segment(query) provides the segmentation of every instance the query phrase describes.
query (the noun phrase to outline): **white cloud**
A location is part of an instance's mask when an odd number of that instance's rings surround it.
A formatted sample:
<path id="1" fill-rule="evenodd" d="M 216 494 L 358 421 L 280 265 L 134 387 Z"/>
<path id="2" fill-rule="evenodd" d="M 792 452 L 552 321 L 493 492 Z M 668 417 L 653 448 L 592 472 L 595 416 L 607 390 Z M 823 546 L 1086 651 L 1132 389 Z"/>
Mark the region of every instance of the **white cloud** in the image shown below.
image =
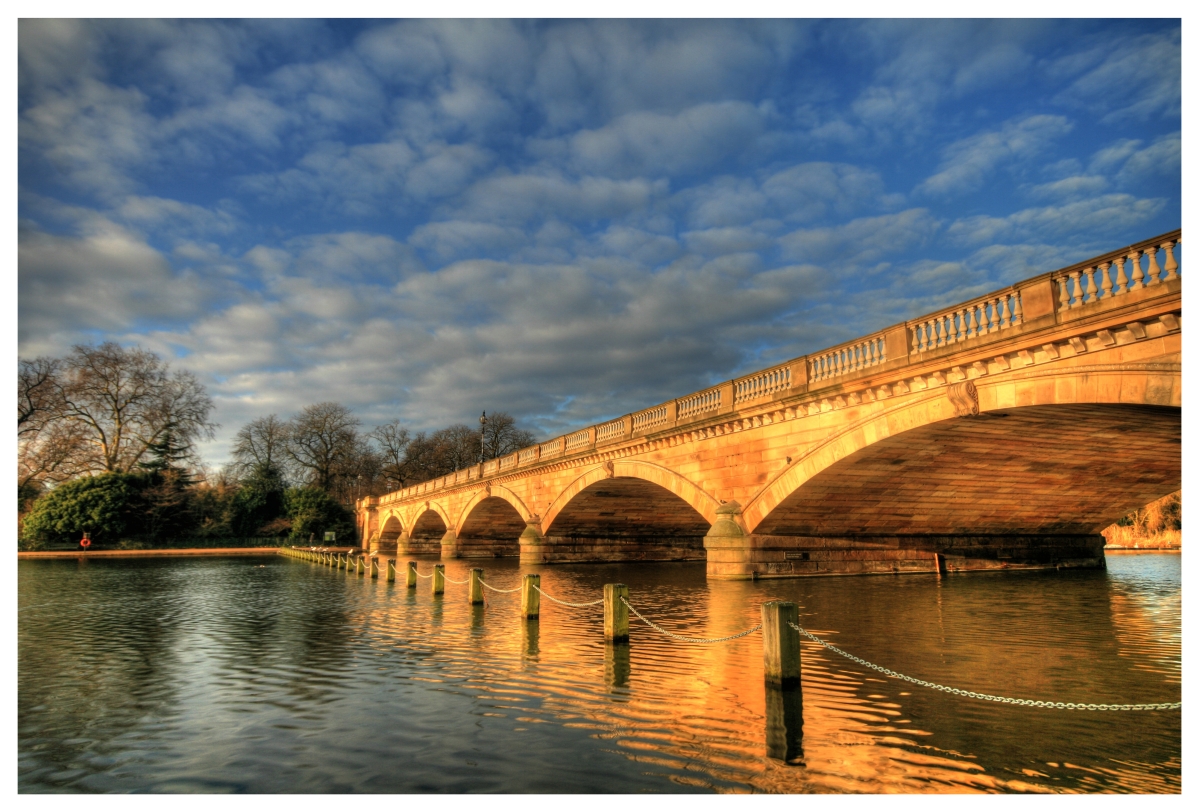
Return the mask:
<path id="1" fill-rule="evenodd" d="M 674 115 L 649 112 L 630 113 L 601 128 L 576 132 L 568 141 L 571 163 L 582 172 L 625 177 L 644 175 L 655 177 L 698 171 L 750 149 L 766 128 L 768 112 L 747 102 L 730 102 L 700 104 Z"/>
<path id="2" fill-rule="evenodd" d="M 854 219 L 842 225 L 818 228 L 799 229 L 780 238 L 781 247 L 788 257 L 816 264 L 831 263 L 840 268 L 861 267 L 926 243 L 938 231 L 938 221 L 926 208 L 917 208 L 876 217 Z"/>
<path id="3" fill-rule="evenodd" d="M 918 185 L 917 192 L 933 196 L 949 196 L 973 191 L 981 187 L 998 167 L 1030 158 L 1045 150 L 1050 144 L 1070 131 L 1073 125 L 1063 116 L 1036 115 L 1008 123 L 999 130 L 978 133 L 953 143 L 943 150 L 943 159 L 938 172 Z"/>

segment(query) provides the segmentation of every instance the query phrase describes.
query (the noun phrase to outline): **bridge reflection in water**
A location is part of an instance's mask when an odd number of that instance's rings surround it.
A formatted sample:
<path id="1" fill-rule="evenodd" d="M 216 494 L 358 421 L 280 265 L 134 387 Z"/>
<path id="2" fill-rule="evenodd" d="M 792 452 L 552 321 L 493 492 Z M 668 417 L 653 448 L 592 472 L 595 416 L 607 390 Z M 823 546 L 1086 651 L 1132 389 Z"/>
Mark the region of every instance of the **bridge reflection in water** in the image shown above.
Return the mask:
<path id="1" fill-rule="evenodd" d="M 1066 791 L 1180 791 L 1180 712 L 1090 713 L 1011 707 L 947 696 L 883 677 L 807 643 L 801 693 L 765 689 L 761 643 L 757 634 L 713 646 L 680 644 L 634 622 L 629 646 L 605 646 L 599 607 L 580 610 L 544 602 L 538 623 L 521 620 L 516 595 L 487 593 L 488 605 L 471 607 L 460 584 L 435 597 L 424 579 L 417 589 L 279 557 L 263 566 L 232 560 L 21 562 L 19 601 L 19 786 L 22 791 L 507 792 L 764 791 L 807 792 Z M 590 601 L 606 582 L 626 582 L 638 609 L 671 630 L 701 637 L 726 637 L 758 623 L 760 603 L 778 598 L 801 605 L 801 623 L 847 651 L 923 679 L 995 694 L 1090 702 L 1177 701 L 1181 674 L 1178 556 L 1114 557 L 1108 571 L 1049 571 L 1015 579 L 986 576 L 712 582 L 701 564 L 599 564 L 540 568 L 544 591 L 567 600 Z M 530 569 L 510 559 L 487 564 L 487 582 L 508 588 Z M 449 561 L 446 577 L 463 581 L 471 562 Z M 81 606 L 102 622 L 72 622 Z"/>

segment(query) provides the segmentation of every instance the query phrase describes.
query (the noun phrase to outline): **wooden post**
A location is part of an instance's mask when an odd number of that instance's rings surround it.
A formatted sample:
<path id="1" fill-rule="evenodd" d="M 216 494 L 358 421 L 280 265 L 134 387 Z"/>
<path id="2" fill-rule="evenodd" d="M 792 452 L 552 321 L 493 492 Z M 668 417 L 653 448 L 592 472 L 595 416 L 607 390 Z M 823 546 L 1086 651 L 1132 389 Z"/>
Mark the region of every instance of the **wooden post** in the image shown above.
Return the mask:
<path id="1" fill-rule="evenodd" d="M 940 553 L 934 553 L 935 570 L 939 576 L 947 572 L 947 568 L 945 556 Z"/>
<path id="2" fill-rule="evenodd" d="M 435 564 L 432 580 L 432 594 L 439 595 L 444 593 L 444 564 Z"/>
<path id="3" fill-rule="evenodd" d="M 355 573 L 360 577 L 364 575 L 366 567 L 365 566 L 364 557 L 359 555 L 356 559 Z"/>
<path id="4" fill-rule="evenodd" d="M 387 559 L 386 579 L 388 583 L 395 582 L 396 578 L 395 559 Z"/>
<path id="5" fill-rule="evenodd" d="M 798 606 L 790 602 L 773 601 L 762 604 L 761 609 L 764 664 L 764 678 L 767 683 L 785 688 L 795 687 L 800 684 L 801 669 L 800 634 L 788 624 L 798 625 Z"/>
<path id="6" fill-rule="evenodd" d="M 481 582 L 483 575 L 483 568 L 471 568 L 469 578 L 469 603 L 472 605 L 484 604 L 483 589 Z"/>
<path id="7" fill-rule="evenodd" d="M 406 578 L 406 586 L 409 588 L 415 588 L 417 580 L 416 569 L 416 561 L 407 561 Z"/>
<path id="8" fill-rule="evenodd" d="M 523 579 L 521 594 L 521 611 L 524 618 L 529 619 L 535 619 L 539 617 L 540 611 L 540 594 L 537 590 L 540 586 L 540 574 L 526 574 Z"/>
<path id="9" fill-rule="evenodd" d="M 622 598 L 627 600 L 629 596 L 629 588 L 623 584 L 604 584 L 604 631 L 606 642 L 626 642 L 629 638 L 629 615 L 628 608 Z"/>
<path id="10" fill-rule="evenodd" d="M 370 569 L 369 574 L 372 579 L 377 579 L 379 575 L 378 559 L 373 557 L 370 561 Z"/>
<path id="11" fill-rule="evenodd" d="M 337 556 L 336 569 L 343 569 L 345 565 L 344 564 L 342 555 L 339 553 Z"/>

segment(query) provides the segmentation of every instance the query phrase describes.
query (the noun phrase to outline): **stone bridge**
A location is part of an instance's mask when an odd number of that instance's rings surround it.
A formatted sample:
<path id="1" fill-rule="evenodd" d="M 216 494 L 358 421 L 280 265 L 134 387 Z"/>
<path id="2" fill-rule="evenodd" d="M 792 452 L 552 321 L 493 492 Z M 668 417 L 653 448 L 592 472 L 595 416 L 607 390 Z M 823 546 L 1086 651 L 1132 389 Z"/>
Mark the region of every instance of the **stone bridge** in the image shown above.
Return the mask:
<path id="1" fill-rule="evenodd" d="M 710 578 L 758 578 L 847 573 L 1104 566 L 1102 530 L 1121 516 L 1181 487 L 1181 281 L 1176 253 L 1181 234 L 1177 230 L 852 341 L 410 487 L 358 502 L 358 520 L 364 548 L 404 556 L 478 557 L 519 556 L 522 562 L 705 560 Z"/>

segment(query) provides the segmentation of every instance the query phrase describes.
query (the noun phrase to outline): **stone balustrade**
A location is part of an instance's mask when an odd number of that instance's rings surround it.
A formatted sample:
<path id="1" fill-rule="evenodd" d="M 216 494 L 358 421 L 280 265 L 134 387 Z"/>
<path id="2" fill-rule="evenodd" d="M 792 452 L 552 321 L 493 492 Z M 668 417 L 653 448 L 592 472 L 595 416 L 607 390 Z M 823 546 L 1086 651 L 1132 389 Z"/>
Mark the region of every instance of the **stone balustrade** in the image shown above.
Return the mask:
<path id="1" fill-rule="evenodd" d="M 592 429 L 588 428 L 574 433 L 567 436 L 565 440 L 565 448 L 568 453 L 589 447 L 592 443 L 591 434 Z"/>
<path id="2" fill-rule="evenodd" d="M 988 295 L 971 302 L 951 308 L 929 317 L 910 322 L 911 352 L 923 352 L 1021 325 L 1024 320 L 1021 294 L 1017 289 Z"/>
<path id="3" fill-rule="evenodd" d="M 1098 301 L 1121 296 L 1126 293 L 1178 279 L 1179 264 L 1174 252 L 1181 239 L 1176 235 L 1163 240 L 1152 240 L 1056 273 L 1054 278 L 1058 289 L 1060 311 L 1065 311 Z M 1159 266 L 1158 257 L 1160 250 L 1163 254 L 1163 265 Z"/>
<path id="4" fill-rule="evenodd" d="M 626 423 L 625 417 L 599 426 L 596 431 L 596 440 L 598 443 L 607 441 L 618 438 L 624 435 Z"/>
<path id="5" fill-rule="evenodd" d="M 562 453 L 564 445 L 564 437 L 559 437 L 540 445 L 540 457 L 545 458 L 557 455 Z"/>
<path id="6" fill-rule="evenodd" d="M 885 342 L 883 332 L 870 337 L 858 340 L 821 353 L 811 358 L 809 362 L 809 381 L 820 382 L 878 365 L 886 360 Z"/>
<path id="7" fill-rule="evenodd" d="M 710 412 L 716 412 L 721 406 L 720 388 L 714 388 L 691 395 L 677 401 L 677 414 L 679 419 L 686 419 Z"/>
<path id="8" fill-rule="evenodd" d="M 787 389 L 792 385 L 792 375 L 790 365 L 785 365 L 757 373 L 737 380 L 734 384 L 734 405 L 741 405 L 765 398 Z"/>
<path id="9" fill-rule="evenodd" d="M 633 415 L 632 420 L 633 430 L 636 432 L 644 431 L 660 425 L 665 425 L 668 421 L 668 409 L 665 404 Z"/>
<path id="10" fill-rule="evenodd" d="M 540 452 L 540 446 L 533 446 L 517 451 L 517 465 L 523 465 L 535 461 L 539 458 Z"/>

